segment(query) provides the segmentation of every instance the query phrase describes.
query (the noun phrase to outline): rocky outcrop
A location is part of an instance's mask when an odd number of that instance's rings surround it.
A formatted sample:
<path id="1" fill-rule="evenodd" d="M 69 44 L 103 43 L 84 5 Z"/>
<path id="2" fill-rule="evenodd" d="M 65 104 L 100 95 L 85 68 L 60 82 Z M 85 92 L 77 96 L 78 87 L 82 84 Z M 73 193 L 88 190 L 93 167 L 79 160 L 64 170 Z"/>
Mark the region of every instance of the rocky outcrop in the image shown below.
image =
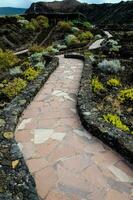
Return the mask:
<path id="1" fill-rule="evenodd" d="M 51 12 L 51 13 L 55 12 L 53 13 L 58 12 L 73 12 L 74 9 L 77 9 L 75 8 L 81 4 L 81 3 L 75 0 L 65 0 L 61 1 L 57 1 L 49 2 L 45 2 L 33 3 L 30 8 L 25 12 L 29 14 L 32 13 L 36 12 L 39 13 L 47 13 Z"/>
<path id="2" fill-rule="evenodd" d="M 102 4 L 93 4 L 81 3 L 75 0 L 62 0 L 64 1 L 44 2 L 33 3 L 30 8 L 26 11 L 27 14 L 36 13 L 75 13 L 79 12 L 85 15 L 92 23 L 99 24 L 132 24 L 133 14 L 133 1 L 122 2 L 115 4 L 106 4 L 108 3 Z"/>

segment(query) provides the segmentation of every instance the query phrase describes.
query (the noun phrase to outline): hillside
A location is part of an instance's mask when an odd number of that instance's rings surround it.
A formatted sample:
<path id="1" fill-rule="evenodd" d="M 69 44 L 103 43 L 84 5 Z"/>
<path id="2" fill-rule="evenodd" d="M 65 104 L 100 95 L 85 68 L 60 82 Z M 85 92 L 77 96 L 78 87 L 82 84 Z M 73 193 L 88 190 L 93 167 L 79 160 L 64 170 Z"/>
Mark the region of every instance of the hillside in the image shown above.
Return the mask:
<path id="1" fill-rule="evenodd" d="M 93 4 L 81 3 L 75 0 L 62 0 L 64 1 L 56 2 L 58 1 L 50 2 L 43 2 L 33 3 L 29 9 L 27 11 L 26 9 L 26 14 L 37 13 L 49 13 L 47 12 L 54 13 L 60 12 L 63 13 L 68 13 L 73 12 L 71 13 L 79 12 L 85 15 L 92 23 L 99 24 L 112 24 L 117 23 L 122 24 L 126 23 L 127 24 L 132 24 L 133 14 L 133 1 L 123 2 L 122 2 L 115 4 L 106 4 L 108 3 L 102 4 Z"/>
<path id="2" fill-rule="evenodd" d="M 44 13 L 52 12 L 50 13 L 61 12 L 73 12 L 74 9 L 81 4 L 79 1 L 73 0 L 62 0 L 64 1 L 59 1 L 47 2 L 43 2 L 33 3 L 31 6 L 26 12 L 26 13 L 30 14 L 28 13 L 32 13 L 36 12 L 38 13 L 42 12 L 40 13 L 46 12 Z"/>
<path id="3" fill-rule="evenodd" d="M 24 13 L 26 9 L 22 8 L 18 8 L 6 7 L 0 7 L 0 16 L 4 16 L 4 15 L 8 16 L 12 15 L 23 14 Z"/>
<path id="4" fill-rule="evenodd" d="M 115 4 L 90 4 L 92 5 L 87 4 L 83 4 L 79 6 L 75 9 L 76 13 L 78 11 L 85 14 L 90 21 L 97 24 L 133 24 L 133 1 L 129 1 L 131 2 L 122 2 Z"/>

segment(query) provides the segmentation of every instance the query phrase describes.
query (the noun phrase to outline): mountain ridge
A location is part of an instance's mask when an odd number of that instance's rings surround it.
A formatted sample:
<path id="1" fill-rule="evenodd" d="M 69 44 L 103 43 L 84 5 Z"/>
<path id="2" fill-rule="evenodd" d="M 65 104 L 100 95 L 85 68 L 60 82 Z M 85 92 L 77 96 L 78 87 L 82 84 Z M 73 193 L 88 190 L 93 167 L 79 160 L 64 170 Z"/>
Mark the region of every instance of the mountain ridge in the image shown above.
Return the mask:
<path id="1" fill-rule="evenodd" d="M 0 7 L 0 16 L 8 16 L 12 15 L 23 14 L 26 10 L 26 8 L 22 8 L 8 7 Z"/>

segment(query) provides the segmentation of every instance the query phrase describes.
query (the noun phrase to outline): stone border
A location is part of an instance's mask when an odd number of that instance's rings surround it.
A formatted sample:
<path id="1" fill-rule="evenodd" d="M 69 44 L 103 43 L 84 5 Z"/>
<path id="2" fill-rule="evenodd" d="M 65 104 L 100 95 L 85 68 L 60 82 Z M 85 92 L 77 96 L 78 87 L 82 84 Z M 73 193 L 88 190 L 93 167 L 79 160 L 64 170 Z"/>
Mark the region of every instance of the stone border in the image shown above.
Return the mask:
<path id="1" fill-rule="evenodd" d="M 35 96 L 37 93 L 47 80 L 51 74 L 57 67 L 59 63 L 59 59 L 56 57 L 49 57 L 51 60 L 45 69 L 45 70 L 38 78 L 31 82 L 29 84 L 26 89 L 12 100 L 10 104 L 8 104 L 6 108 L 0 112 L 0 126 L 1 124 L 0 131 L 0 174 L 0 200 L 16 200 L 20 199 L 27 200 L 39 200 L 39 198 L 36 191 L 35 184 L 34 180 L 29 171 L 27 167 L 22 154 L 17 143 L 16 144 L 14 133 L 16 127 L 20 116 L 23 111 Z"/>
<path id="2" fill-rule="evenodd" d="M 91 86 L 92 68 L 92 64 L 90 60 L 85 58 L 83 55 L 79 54 L 67 54 L 66 53 L 65 58 L 72 58 L 79 59 L 84 61 L 84 65 L 81 79 L 80 84 L 80 86 L 77 98 L 77 109 L 82 123 L 85 128 L 95 136 L 116 150 L 123 156 L 132 164 L 133 162 L 133 135 L 124 132 L 114 127 L 100 119 L 100 112 L 96 110 L 96 105 L 94 101 L 92 101 L 92 93 Z"/>

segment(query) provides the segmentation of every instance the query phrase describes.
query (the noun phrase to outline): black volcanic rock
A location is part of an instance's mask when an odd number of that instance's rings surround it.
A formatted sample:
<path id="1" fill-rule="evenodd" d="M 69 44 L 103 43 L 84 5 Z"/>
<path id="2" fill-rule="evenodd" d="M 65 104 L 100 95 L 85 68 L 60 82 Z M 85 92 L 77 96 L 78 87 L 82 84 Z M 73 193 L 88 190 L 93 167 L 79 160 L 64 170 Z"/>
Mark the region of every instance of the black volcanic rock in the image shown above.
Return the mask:
<path id="1" fill-rule="evenodd" d="M 78 12 L 84 14 L 90 21 L 91 22 L 97 24 L 133 24 L 133 1 L 122 2 L 114 4 L 107 3 L 101 4 L 94 4 L 80 3 L 79 1 L 73 0 L 62 0 L 64 1 L 44 2 L 33 3 L 30 8 L 26 11 L 26 14 L 39 13 L 59 13 L 57 12 L 64 13 L 76 13 Z"/>
<path id="2" fill-rule="evenodd" d="M 47 2 L 43 2 L 33 3 L 31 6 L 26 12 L 28 14 L 36 12 L 39 13 L 51 13 L 62 12 L 64 13 L 73 12 L 74 9 L 81 4 L 79 1 L 75 0 L 62 0 L 64 1 L 59 1 Z"/>
<path id="3" fill-rule="evenodd" d="M 82 5 L 77 7 L 74 11 L 84 13 L 88 19 L 92 22 L 96 24 L 132 24 L 133 26 L 133 1 L 129 1 L 125 2 L 122 1 L 122 2 L 115 4 L 95 4 L 82 4 Z"/>

